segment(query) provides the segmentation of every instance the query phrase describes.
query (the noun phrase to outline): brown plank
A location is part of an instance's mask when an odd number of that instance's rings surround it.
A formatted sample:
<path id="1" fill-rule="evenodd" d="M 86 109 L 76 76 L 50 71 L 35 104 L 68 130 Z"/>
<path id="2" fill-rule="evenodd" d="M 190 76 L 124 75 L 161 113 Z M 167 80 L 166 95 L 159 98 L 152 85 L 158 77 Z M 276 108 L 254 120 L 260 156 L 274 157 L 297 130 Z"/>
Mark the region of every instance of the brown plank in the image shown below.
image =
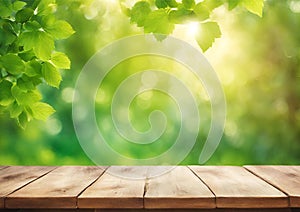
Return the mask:
<path id="1" fill-rule="evenodd" d="M 99 167 L 63 166 L 56 169 L 45 176 L 37 180 L 32 183 L 8 196 L 5 200 L 5 204 L 6 208 L 77 208 L 77 196 L 88 186 L 92 183 L 104 172 L 104 168 Z"/>
<path id="2" fill-rule="evenodd" d="M 9 166 L 0 166 L 0 170 L 8 167 Z"/>
<path id="3" fill-rule="evenodd" d="M 215 208 L 215 197 L 206 186 L 199 179 L 193 172 L 186 167 L 179 166 L 171 171 L 160 176 L 149 179 L 146 185 L 146 189 L 144 199 L 144 204 L 145 208 Z"/>
<path id="4" fill-rule="evenodd" d="M 118 173 L 126 175 L 139 172 L 140 173 L 147 173 L 145 167 L 110 167 L 97 181 L 83 192 L 78 198 L 78 207 L 81 208 L 143 208 L 143 199 L 145 180 L 138 180 L 122 178 L 117 176 L 114 176 L 110 173 L 117 173 L 115 172 L 111 172 L 112 169 L 118 169 Z"/>
<path id="5" fill-rule="evenodd" d="M 274 186 L 276 187 L 285 193 L 288 194 L 290 201 L 290 206 L 293 207 L 300 207 L 300 166 L 245 166 L 245 168 L 269 183 Z"/>
<path id="6" fill-rule="evenodd" d="M 197 174 L 212 191 L 216 196 L 216 204 L 218 208 L 281 208 L 288 207 L 288 197 L 280 191 L 275 188 L 259 178 L 249 172 L 245 169 L 241 167 L 225 166 L 191 166 L 190 168 Z"/>
<path id="7" fill-rule="evenodd" d="M 4 168 L 0 170 L 0 208 L 4 208 L 4 198 L 9 194 L 34 180 L 43 175 L 54 169 L 56 167 L 48 167 L 26 166 L 12 166 L 10 167 Z"/>

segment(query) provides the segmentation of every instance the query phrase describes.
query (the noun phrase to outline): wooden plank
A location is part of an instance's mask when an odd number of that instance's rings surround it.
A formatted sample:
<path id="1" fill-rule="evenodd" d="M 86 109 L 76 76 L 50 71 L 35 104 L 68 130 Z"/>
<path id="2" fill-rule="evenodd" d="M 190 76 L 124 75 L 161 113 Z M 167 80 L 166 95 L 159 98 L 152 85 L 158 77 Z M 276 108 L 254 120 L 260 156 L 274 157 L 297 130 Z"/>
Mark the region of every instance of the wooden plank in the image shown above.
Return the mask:
<path id="1" fill-rule="evenodd" d="M 215 208 L 215 197 L 206 186 L 187 167 L 178 166 L 171 171 L 158 177 L 152 178 L 147 181 L 144 199 L 144 207 L 147 208 Z"/>
<path id="2" fill-rule="evenodd" d="M 4 197 L 11 193 L 34 180 L 43 175 L 54 169 L 56 167 L 47 167 L 27 166 L 14 166 L 10 167 L 4 168 L 0 170 L 0 208 L 4 208 Z"/>
<path id="3" fill-rule="evenodd" d="M 223 166 L 191 166 L 190 168 L 197 174 L 212 191 L 216 196 L 216 204 L 218 208 L 281 208 L 288 207 L 288 197 L 280 191 L 273 187 L 267 183 L 249 172 L 245 169 L 241 167 Z"/>
<path id="4" fill-rule="evenodd" d="M 84 191 L 78 198 L 78 207 L 81 208 L 143 208 L 143 199 L 145 180 L 141 180 L 127 179 L 116 176 L 110 174 L 111 169 L 116 169 L 117 167 L 110 167 L 95 183 Z M 147 173 L 145 167 L 118 167 L 118 172 L 119 174 L 124 173 L 125 176 L 129 174 L 138 173 Z M 111 173 L 116 173 L 115 171 Z"/>
<path id="5" fill-rule="evenodd" d="M 8 196 L 5 200 L 5 204 L 6 208 L 77 208 L 77 196 L 88 186 L 92 183 L 104 172 L 104 168 L 98 167 L 63 166 L 56 169 L 45 176 L 37 180 L 32 183 Z"/>
<path id="6" fill-rule="evenodd" d="M 9 166 L 0 166 L 0 170 L 8 167 Z"/>
<path id="7" fill-rule="evenodd" d="M 290 206 L 293 207 L 300 207 L 300 166 L 245 166 L 245 168 L 252 172 L 254 174 L 260 177 L 272 185 L 276 187 L 288 195 L 290 200 Z"/>

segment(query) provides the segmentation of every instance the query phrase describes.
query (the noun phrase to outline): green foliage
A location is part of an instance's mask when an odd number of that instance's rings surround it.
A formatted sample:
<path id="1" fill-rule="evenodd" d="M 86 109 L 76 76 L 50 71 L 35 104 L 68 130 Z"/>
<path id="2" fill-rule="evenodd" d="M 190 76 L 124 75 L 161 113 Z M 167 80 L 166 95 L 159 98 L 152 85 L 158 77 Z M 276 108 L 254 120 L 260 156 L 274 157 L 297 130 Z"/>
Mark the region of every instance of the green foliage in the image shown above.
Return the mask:
<path id="1" fill-rule="evenodd" d="M 173 0 L 155 0 L 153 5 L 149 4 L 153 1 L 137 1 L 130 11 L 129 15 L 132 23 L 136 23 L 138 27 L 143 27 L 145 33 L 155 33 L 168 35 L 172 33 L 175 27 L 175 24 L 185 24 L 189 22 L 198 22 L 201 27 L 195 36 L 198 43 L 202 50 L 205 51 L 210 47 L 211 47 L 216 38 L 221 37 L 221 32 L 217 22 L 211 19 L 211 15 L 214 9 L 227 3 L 229 11 L 240 5 L 249 11 L 261 17 L 264 3 L 264 0 L 205 0 L 196 4 L 195 0 L 183 0 L 180 2 Z M 157 38 L 161 38 L 163 36 L 156 36 Z M 151 9 L 155 7 L 157 9 Z M 123 11 L 128 11 L 128 9 Z"/>
<path id="2" fill-rule="evenodd" d="M 63 53 L 55 51 L 55 40 L 64 39 L 75 33 L 70 24 L 63 20 L 58 20 L 54 15 L 56 4 L 55 0 L 31 0 L 27 1 L 1 0 L 0 9 L 0 100 L 1 110 L 9 114 L 11 118 L 16 119 L 19 125 L 24 129 L 28 122 L 34 119 L 45 120 L 55 111 L 49 104 L 41 102 L 42 97 L 36 86 L 44 82 L 51 86 L 58 88 L 62 78 L 59 69 L 70 69 L 70 61 L 67 56 Z"/>
<path id="3" fill-rule="evenodd" d="M 200 28 L 200 32 L 197 33 L 196 38 L 197 41 L 202 50 L 205 51 L 212 46 L 212 45 L 216 38 L 220 38 L 221 34 L 221 32 L 219 26 L 216 22 L 204 22 L 203 24 L 202 22 L 199 28 Z M 204 32 L 206 33 L 201 33 Z"/>

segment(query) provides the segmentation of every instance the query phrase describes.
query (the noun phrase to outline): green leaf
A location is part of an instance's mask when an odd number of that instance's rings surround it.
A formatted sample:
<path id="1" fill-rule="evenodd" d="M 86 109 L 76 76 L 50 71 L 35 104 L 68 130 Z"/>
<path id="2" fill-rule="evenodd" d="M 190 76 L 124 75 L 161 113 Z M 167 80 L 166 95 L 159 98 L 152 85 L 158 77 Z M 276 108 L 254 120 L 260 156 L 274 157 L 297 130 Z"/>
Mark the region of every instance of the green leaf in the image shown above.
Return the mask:
<path id="1" fill-rule="evenodd" d="M 41 70 L 42 66 L 41 65 L 38 61 L 34 60 L 32 60 L 28 62 L 25 65 L 25 72 L 28 76 L 32 77 L 37 76 L 41 76 Z"/>
<path id="2" fill-rule="evenodd" d="M 1 0 L 0 9 L 0 16 L 3 17 L 7 17 L 11 15 L 12 11 L 12 4 L 10 0 Z"/>
<path id="3" fill-rule="evenodd" d="M 212 11 L 216 8 L 224 4 L 224 0 L 205 0 L 201 3 L 204 5 L 208 8 L 209 11 Z"/>
<path id="4" fill-rule="evenodd" d="M 262 17 L 262 15 L 264 4 L 264 0 L 241 0 L 241 6 L 245 7 L 246 9 L 254 14 L 259 15 L 257 16 Z"/>
<path id="5" fill-rule="evenodd" d="M 19 88 L 26 91 L 29 90 L 34 90 L 35 88 L 35 86 L 32 81 L 31 78 L 27 77 L 29 76 L 23 75 L 22 77 L 17 80 L 17 84 Z"/>
<path id="6" fill-rule="evenodd" d="M 152 33 L 167 34 L 171 34 L 174 29 L 174 24 L 169 22 L 168 13 L 163 9 L 158 9 L 160 10 L 153 11 L 150 13 L 145 21 L 144 27 L 144 31 L 147 33 L 154 32 Z"/>
<path id="7" fill-rule="evenodd" d="M 45 27 L 44 26 L 45 31 L 52 35 L 55 39 L 63 39 L 67 38 L 73 34 L 75 32 L 72 27 L 68 22 L 61 20 L 57 20 L 53 25 L 49 25 Z"/>
<path id="8" fill-rule="evenodd" d="M 169 7 L 174 8 L 176 8 L 178 5 L 179 4 L 175 1 L 177 0 L 165 0 Z"/>
<path id="9" fill-rule="evenodd" d="M 29 31 L 37 31 L 42 28 L 40 24 L 36 21 L 29 21 L 24 24 L 24 28 Z"/>
<path id="10" fill-rule="evenodd" d="M 140 27 L 145 25 L 144 24 L 144 23 L 149 13 L 151 12 L 150 5 L 148 2 L 144 1 L 140 1 L 135 4 L 130 12 L 131 19 L 130 20 L 130 21 L 138 24 L 136 25 Z"/>
<path id="11" fill-rule="evenodd" d="M 0 58 L 0 63 L 1 61 L 2 65 L 8 73 L 15 75 L 21 74 L 24 70 L 25 67 L 23 62 L 21 58 L 16 55 L 10 53 L 5 55 Z"/>
<path id="12" fill-rule="evenodd" d="M 204 2 L 200 2 L 202 3 L 199 3 L 195 6 L 194 11 L 195 15 L 196 14 L 198 18 L 198 20 L 202 21 L 208 19 L 210 16 L 210 12 L 206 5 L 205 6 Z"/>
<path id="13" fill-rule="evenodd" d="M 56 52 L 52 54 L 51 59 L 52 63 L 58 68 L 63 69 L 70 69 L 70 67 L 71 63 L 69 59 L 64 53 L 60 52 Z"/>
<path id="14" fill-rule="evenodd" d="M 38 5 L 37 8 L 37 15 L 40 16 L 46 16 L 50 14 L 53 14 L 55 12 L 57 4 L 56 6 L 55 2 L 57 1 L 53 0 L 41 0 Z"/>
<path id="15" fill-rule="evenodd" d="M 17 118 L 23 111 L 23 106 L 18 105 L 18 104 L 15 100 L 14 103 L 10 105 L 9 110 L 11 119 L 12 118 Z"/>
<path id="16" fill-rule="evenodd" d="M 0 82 L 0 105 L 5 106 L 7 106 L 11 104 L 14 100 L 14 99 L 11 92 L 12 83 L 6 80 L 4 80 Z"/>
<path id="17" fill-rule="evenodd" d="M 12 7 L 14 11 L 18 11 L 22 9 L 25 5 L 26 6 L 27 3 L 22 1 L 15 1 L 12 6 Z"/>
<path id="18" fill-rule="evenodd" d="M 30 105 L 41 100 L 41 95 L 37 90 L 25 91 L 21 89 L 16 85 L 14 85 L 11 89 L 12 94 L 15 98 L 18 104 L 21 105 Z"/>
<path id="19" fill-rule="evenodd" d="M 37 57 L 43 60 L 47 60 L 50 59 L 52 51 L 54 50 L 54 41 L 52 37 L 48 34 L 46 32 L 40 31 L 32 31 L 30 32 L 25 32 L 21 34 L 19 40 L 20 44 L 24 46 L 24 50 L 26 51 L 32 49 L 33 49 Z"/>
<path id="20" fill-rule="evenodd" d="M 48 62 L 44 62 L 42 65 L 42 75 L 47 83 L 51 86 L 58 88 L 62 79 L 60 72 L 50 63 Z"/>
<path id="21" fill-rule="evenodd" d="M 37 102 L 31 106 L 32 114 L 33 112 L 33 117 L 36 119 L 45 121 L 48 117 L 54 113 L 55 111 L 51 106 L 45 103 L 41 102 Z"/>
<path id="22" fill-rule="evenodd" d="M 35 52 L 34 54 L 33 50 L 29 50 L 27 51 L 19 52 L 18 55 L 22 60 L 27 61 L 25 62 L 32 60 L 35 56 Z"/>
<path id="23" fill-rule="evenodd" d="M 190 10 L 184 9 L 186 8 L 182 8 L 177 10 L 172 10 L 169 14 L 169 20 L 174 23 L 177 24 L 182 24 L 190 20 L 193 16 L 194 15 L 192 11 Z"/>
<path id="24" fill-rule="evenodd" d="M 25 8 L 21 10 L 16 13 L 15 18 L 17 22 L 22 23 L 26 22 L 27 21 L 33 16 L 34 12 L 31 8 Z"/>
<path id="25" fill-rule="evenodd" d="M 241 0 L 228 0 L 228 9 L 231 10 L 238 6 Z"/>
<path id="26" fill-rule="evenodd" d="M 168 7 L 168 2 L 167 4 L 166 0 L 155 0 L 155 4 L 157 7 L 158 8 L 164 8 Z"/>
<path id="27" fill-rule="evenodd" d="M 29 121 L 27 114 L 24 110 L 18 117 L 17 120 L 19 126 L 23 129 L 25 129 Z"/>
<path id="28" fill-rule="evenodd" d="M 1 44 L 5 45 L 9 45 L 13 43 L 16 39 L 17 37 L 14 33 L 14 32 L 9 31 L 5 29 L 1 29 L 0 27 L 0 44 L 2 48 L 3 48 Z"/>
<path id="29" fill-rule="evenodd" d="M 195 0 L 182 0 L 183 6 L 187 9 L 192 9 L 195 5 Z"/>
<path id="30" fill-rule="evenodd" d="M 209 48 L 211 47 L 215 40 L 215 39 L 220 37 L 221 36 L 221 32 L 219 26 L 216 22 L 204 22 L 206 23 L 201 23 L 199 27 L 199 30 L 196 36 L 196 41 L 197 39 L 198 44 L 204 52 Z"/>

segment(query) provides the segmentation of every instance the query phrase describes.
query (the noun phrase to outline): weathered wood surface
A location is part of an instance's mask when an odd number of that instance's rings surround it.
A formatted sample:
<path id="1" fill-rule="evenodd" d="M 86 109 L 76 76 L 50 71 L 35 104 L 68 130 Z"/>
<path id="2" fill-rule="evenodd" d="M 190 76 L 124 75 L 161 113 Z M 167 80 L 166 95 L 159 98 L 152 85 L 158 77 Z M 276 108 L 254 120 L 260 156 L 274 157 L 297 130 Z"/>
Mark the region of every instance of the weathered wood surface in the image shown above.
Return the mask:
<path id="1" fill-rule="evenodd" d="M 220 166 L 180 166 L 162 175 L 149 179 L 149 172 L 163 168 L 161 167 L 111 167 L 107 169 L 103 167 L 71 167 L 67 166 L 57 167 L 8 167 L 0 166 L 0 208 L 21 209 L 93 209 L 105 210 L 134 209 L 139 210 L 143 209 L 170 210 L 200 209 L 206 211 L 247 211 L 251 209 L 255 211 L 299 211 L 300 166 L 250 166 L 242 167 Z M 128 179 L 113 175 L 117 169 L 119 174 L 145 176 L 145 179 Z"/>
<path id="2" fill-rule="evenodd" d="M 0 170 L 0 208 L 4 208 L 4 198 L 9 194 L 13 192 L 31 182 L 41 176 L 47 173 L 55 168 L 56 167 L 44 167 L 24 166 L 25 167 L 17 166 L 13 166 L 15 167 L 10 167 L 4 168 Z"/>
<path id="3" fill-rule="evenodd" d="M 212 166 L 199 166 L 195 167 L 191 166 L 191 168 L 204 182 L 211 190 L 215 194 L 216 198 L 216 206 L 222 208 L 271 208 L 269 207 L 281 208 L 288 207 L 288 200 L 287 196 L 283 193 L 259 178 L 249 172 L 242 167 L 224 166 L 220 167 Z"/>
<path id="4" fill-rule="evenodd" d="M 54 170 L 45 176 L 36 180 L 30 184 L 11 194 L 6 197 L 5 204 L 6 208 L 77 208 L 77 197 L 82 191 L 96 180 L 104 171 L 104 169 L 100 167 L 81 167 L 63 166 Z"/>
<path id="5" fill-rule="evenodd" d="M 98 179 L 95 183 L 88 188 L 79 196 L 78 201 L 78 207 L 81 208 L 143 208 L 143 200 L 145 181 L 143 180 L 131 180 L 122 178 L 109 174 L 109 169 L 105 174 Z M 146 174 L 146 170 L 141 170 L 137 167 L 121 167 L 118 172 L 126 174 L 126 173 L 131 172 L 142 171 Z"/>
<path id="6" fill-rule="evenodd" d="M 215 208 L 215 197 L 204 183 L 188 169 L 188 167 L 179 166 L 167 173 L 157 177 L 147 180 L 145 188 L 145 199 L 144 197 L 145 208 Z"/>
<path id="7" fill-rule="evenodd" d="M 272 185 L 279 189 L 285 193 L 289 196 L 290 204 L 291 207 L 300 207 L 300 166 L 246 166 L 245 168 L 247 169 L 257 176 L 261 177 L 263 179 Z"/>

